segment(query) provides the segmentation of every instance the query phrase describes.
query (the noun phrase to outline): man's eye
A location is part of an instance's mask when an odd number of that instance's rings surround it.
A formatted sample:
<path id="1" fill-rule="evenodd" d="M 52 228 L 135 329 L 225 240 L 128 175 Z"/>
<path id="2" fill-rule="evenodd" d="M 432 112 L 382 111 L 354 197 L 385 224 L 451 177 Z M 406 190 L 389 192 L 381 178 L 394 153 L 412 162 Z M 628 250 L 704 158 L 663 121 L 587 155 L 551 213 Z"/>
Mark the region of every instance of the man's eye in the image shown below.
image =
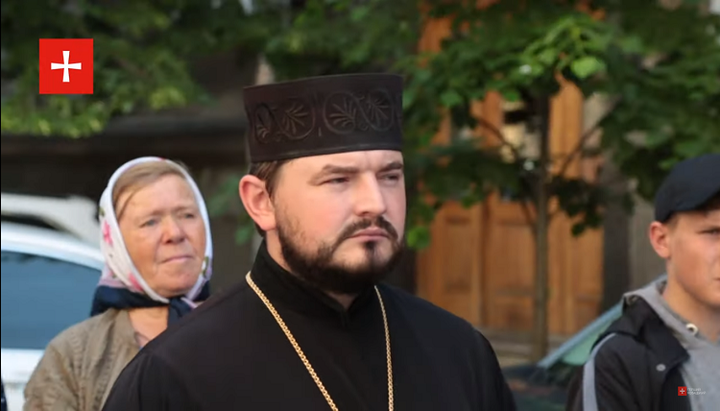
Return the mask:
<path id="1" fill-rule="evenodd" d="M 348 179 L 343 177 L 344 178 L 337 178 L 331 179 L 326 181 L 326 184 L 340 184 L 344 183 L 348 181 Z"/>
<path id="2" fill-rule="evenodd" d="M 397 181 L 399 180 L 401 176 L 398 174 L 390 174 L 382 177 L 383 179 L 391 181 Z"/>
<path id="3" fill-rule="evenodd" d="M 705 232 L 706 233 L 712 235 L 720 235 L 720 228 L 716 229 L 712 229 Z"/>

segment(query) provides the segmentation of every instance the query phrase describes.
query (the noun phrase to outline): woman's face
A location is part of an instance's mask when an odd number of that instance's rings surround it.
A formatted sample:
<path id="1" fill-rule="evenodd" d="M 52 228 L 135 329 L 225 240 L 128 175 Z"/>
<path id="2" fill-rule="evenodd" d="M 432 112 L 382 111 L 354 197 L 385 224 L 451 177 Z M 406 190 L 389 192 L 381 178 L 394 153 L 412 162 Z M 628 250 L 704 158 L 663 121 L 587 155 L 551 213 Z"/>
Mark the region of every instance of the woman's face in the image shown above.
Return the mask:
<path id="1" fill-rule="evenodd" d="M 169 298 L 185 294 L 194 286 L 201 272 L 206 248 L 206 229 L 195 197 L 191 188 L 185 179 L 176 175 L 167 175 L 136 191 L 130 191 L 121 195 L 118 200 L 119 226 L 131 259 L 148 286 L 163 297 Z"/>

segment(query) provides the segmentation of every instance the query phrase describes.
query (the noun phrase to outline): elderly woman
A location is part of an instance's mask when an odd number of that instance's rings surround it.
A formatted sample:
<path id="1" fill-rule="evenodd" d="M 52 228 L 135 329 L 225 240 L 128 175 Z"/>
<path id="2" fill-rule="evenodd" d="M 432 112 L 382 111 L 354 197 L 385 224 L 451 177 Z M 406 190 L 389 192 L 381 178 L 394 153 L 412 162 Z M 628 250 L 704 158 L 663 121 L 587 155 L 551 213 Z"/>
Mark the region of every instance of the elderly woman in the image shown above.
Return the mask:
<path id="1" fill-rule="evenodd" d="M 144 157 L 126 163 L 113 174 L 100 200 L 99 218 L 102 230 L 101 248 L 106 261 L 106 266 L 96 291 L 90 318 L 64 331 L 49 344 L 25 391 L 25 410 L 70 410 L 95 411 L 101 409 L 117 376 L 142 347 L 165 330 L 167 326 L 189 312 L 209 295 L 208 282 L 211 274 L 212 246 L 209 223 L 204 201 L 195 183 L 185 169 L 176 163 L 155 157 Z"/>

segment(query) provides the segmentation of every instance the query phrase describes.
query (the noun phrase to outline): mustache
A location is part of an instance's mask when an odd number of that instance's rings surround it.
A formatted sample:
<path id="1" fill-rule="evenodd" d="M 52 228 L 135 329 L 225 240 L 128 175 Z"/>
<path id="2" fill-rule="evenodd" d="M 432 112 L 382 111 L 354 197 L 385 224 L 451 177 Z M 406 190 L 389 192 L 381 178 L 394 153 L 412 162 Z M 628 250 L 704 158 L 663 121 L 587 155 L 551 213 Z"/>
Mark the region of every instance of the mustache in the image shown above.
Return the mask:
<path id="1" fill-rule="evenodd" d="M 373 219 L 364 219 L 354 223 L 344 229 L 338 238 L 337 244 L 338 244 L 350 238 L 359 231 L 375 226 L 385 231 L 390 239 L 397 241 L 399 236 L 393 225 L 381 216 L 379 216 Z"/>

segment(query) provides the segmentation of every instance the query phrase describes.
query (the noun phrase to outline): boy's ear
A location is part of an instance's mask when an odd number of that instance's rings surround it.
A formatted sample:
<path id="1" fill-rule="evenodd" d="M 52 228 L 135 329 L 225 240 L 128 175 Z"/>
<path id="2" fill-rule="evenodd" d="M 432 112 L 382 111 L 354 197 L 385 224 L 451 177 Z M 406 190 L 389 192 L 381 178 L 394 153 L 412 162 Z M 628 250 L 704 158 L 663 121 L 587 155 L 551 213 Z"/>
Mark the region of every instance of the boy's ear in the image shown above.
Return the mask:
<path id="1" fill-rule="evenodd" d="M 669 243 L 670 227 L 666 224 L 655 221 L 649 226 L 649 236 L 650 242 L 656 253 L 663 259 L 669 259 L 671 254 Z"/>

